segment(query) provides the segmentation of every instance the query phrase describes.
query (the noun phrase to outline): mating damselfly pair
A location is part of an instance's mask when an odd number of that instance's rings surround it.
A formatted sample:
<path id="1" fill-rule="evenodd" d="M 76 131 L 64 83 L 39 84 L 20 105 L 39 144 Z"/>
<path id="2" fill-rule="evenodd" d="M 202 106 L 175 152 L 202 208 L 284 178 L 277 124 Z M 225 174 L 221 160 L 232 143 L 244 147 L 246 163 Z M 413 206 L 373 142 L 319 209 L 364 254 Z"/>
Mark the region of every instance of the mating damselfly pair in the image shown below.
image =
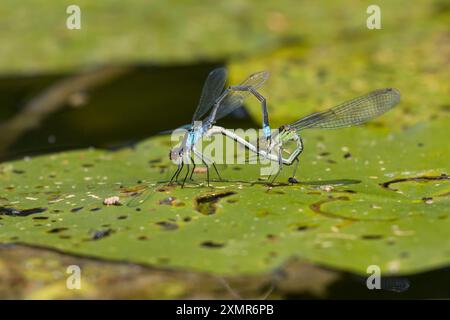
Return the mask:
<path id="1" fill-rule="evenodd" d="M 383 114 L 395 106 L 400 101 L 400 93 L 395 88 L 386 88 L 377 90 L 343 103 L 325 111 L 313 113 L 290 124 L 282 126 L 273 132 L 270 128 L 266 99 L 257 91 L 268 78 L 269 74 L 265 71 L 254 73 L 239 85 L 225 88 L 227 77 L 227 71 L 223 67 L 211 71 L 204 84 L 199 102 L 190 124 L 182 127 L 186 130 L 180 145 L 171 149 L 169 155 L 170 159 L 177 164 L 177 168 L 169 183 L 178 182 L 184 167 L 186 167 L 186 171 L 182 178 L 181 184 L 183 188 L 189 176 L 191 180 L 196 164 L 195 157 L 205 165 L 208 185 L 210 180 L 209 167 L 213 167 L 219 179 L 222 180 L 214 161 L 203 154 L 195 147 L 204 136 L 222 135 L 233 140 L 253 153 L 271 161 L 278 163 L 278 170 L 274 173 L 270 183 L 274 182 L 284 165 L 294 165 L 293 175 L 289 178 L 289 182 L 296 183 L 295 175 L 299 162 L 299 157 L 303 149 L 303 142 L 301 138 L 301 131 L 308 129 L 333 129 L 353 126 L 362 124 Z M 259 143 L 249 142 L 230 130 L 215 125 L 216 121 L 224 117 L 243 105 L 244 101 L 252 95 L 260 102 L 262 113 L 262 127 L 265 143 L 263 148 Z M 292 142 L 296 145 L 295 150 L 286 157 L 283 157 L 284 145 Z"/>

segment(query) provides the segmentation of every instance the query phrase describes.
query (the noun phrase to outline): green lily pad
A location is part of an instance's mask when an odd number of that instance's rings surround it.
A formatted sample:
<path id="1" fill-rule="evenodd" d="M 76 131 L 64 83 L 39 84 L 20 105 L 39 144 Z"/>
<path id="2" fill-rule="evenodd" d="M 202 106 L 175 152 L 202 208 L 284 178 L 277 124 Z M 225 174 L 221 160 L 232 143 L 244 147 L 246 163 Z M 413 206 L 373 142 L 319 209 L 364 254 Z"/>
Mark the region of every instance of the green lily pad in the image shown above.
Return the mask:
<path id="1" fill-rule="evenodd" d="M 63 252 L 105 259 L 127 261 L 168 268 L 205 271 L 218 274 L 255 274 L 274 270 L 292 256 L 323 265 L 364 274 L 369 265 L 379 265 L 384 273 L 409 274 L 445 265 L 450 262 L 450 221 L 448 214 L 450 184 L 448 175 L 450 158 L 447 140 L 448 119 L 418 125 L 397 133 L 371 126 L 330 131 L 312 131 L 304 133 L 305 149 L 300 159 L 300 167 L 296 177 L 302 182 L 296 186 L 283 183 L 291 173 L 291 168 L 285 167 L 277 185 L 272 188 L 258 181 L 260 167 L 256 165 L 235 165 L 219 166 L 224 182 L 213 181 L 211 187 L 206 186 L 204 173 L 197 173 L 185 188 L 166 185 L 176 167 L 166 158 L 171 141 L 166 136 L 148 139 L 135 147 L 114 152 L 92 149 L 67 152 L 3 163 L 0 167 L 0 243 L 18 243 L 55 249 Z M 105 206 L 102 200 L 117 195 L 122 205 Z M 133 207 L 125 205 L 143 197 L 146 193 L 146 201 Z"/>

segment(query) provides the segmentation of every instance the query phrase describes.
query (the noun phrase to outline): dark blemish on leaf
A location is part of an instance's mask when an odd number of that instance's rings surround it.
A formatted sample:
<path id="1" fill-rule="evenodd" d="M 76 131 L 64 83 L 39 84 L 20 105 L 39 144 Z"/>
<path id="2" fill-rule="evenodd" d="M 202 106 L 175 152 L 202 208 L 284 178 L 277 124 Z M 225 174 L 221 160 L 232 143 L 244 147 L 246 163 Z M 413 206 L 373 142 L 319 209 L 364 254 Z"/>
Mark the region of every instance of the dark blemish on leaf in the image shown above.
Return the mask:
<path id="1" fill-rule="evenodd" d="M 86 163 L 87 164 L 82 164 L 82 167 L 87 168 L 95 167 L 94 166 L 94 164 Z"/>
<path id="2" fill-rule="evenodd" d="M 450 176 L 444 173 L 439 176 L 423 176 L 407 178 L 403 178 L 391 180 L 383 183 L 378 184 L 383 188 L 384 188 L 388 189 L 392 191 L 398 191 L 398 189 L 390 188 L 390 185 L 393 184 L 407 182 L 425 182 L 441 180 L 450 180 Z"/>
<path id="3" fill-rule="evenodd" d="M 160 170 L 159 171 L 160 174 L 164 173 L 165 171 L 166 173 L 167 166 L 163 165 L 159 165 Z"/>
<path id="4" fill-rule="evenodd" d="M 318 191 L 310 191 L 306 193 L 309 195 L 319 195 L 322 193 Z"/>
<path id="5" fill-rule="evenodd" d="M 419 147 L 423 147 L 424 145 L 424 144 L 420 142 L 416 145 Z"/>
<path id="6" fill-rule="evenodd" d="M 5 187 L 5 190 L 12 191 L 16 190 L 15 189 L 15 187 L 7 186 L 9 187 Z"/>
<path id="7" fill-rule="evenodd" d="M 75 207 L 77 208 L 73 208 L 69 211 L 76 213 L 74 212 L 77 212 L 83 209 L 83 207 Z"/>
<path id="8" fill-rule="evenodd" d="M 192 218 L 188 216 L 189 217 L 184 217 L 183 220 L 185 222 L 189 222 L 193 219 Z"/>
<path id="9" fill-rule="evenodd" d="M 140 236 L 136 239 L 143 241 L 144 240 L 146 240 L 149 239 L 145 236 Z"/>
<path id="10" fill-rule="evenodd" d="M 346 159 L 351 158 L 352 157 L 351 153 L 348 152 L 346 153 L 342 156 Z"/>
<path id="11" fill-rule="evenodd" d="M 102 227 L 107 228 L 111 226 L 110 224 L 103 224 Z"/>
<path id="12" fill-rule="evenodd" d="M 153 159 L 148 161 L 149 164 L 153 164 L 158 163 L 162 161 L 161 158 L 156 158 L 158 159 Z"/>
<path id="13" fill-rule="evenodd" d="M 266 238 L 269 240 L 273 240 L 271 241 L 276 240 L 279 238 L 277 236 L 272 234 L 268 234 L 267 236 L 266 234 Z"/>
<path id="14" fill-rule="evenodd" d="M 26 172 L 23 170 L 15 169 L 11 171 L 16 174 L 22 174 Z"/>
<path id="15" fill-rule="evenodd" d="M 35 227 L 41 227 L 43 225 L 41 224 L 34 224 Z"/>
<path id="16" fill-rule="evenodd" d="M 47 231 L 47 233 L 57 233 L 68 230 L 68 228 L 64 227 L 60 227 L 58 228 L 54 228 Z"/>
<path id="17" fill-rule="evenodd" d="M 135 211 L 139 212 L 143 209 L 140 208 L 136 208 Z"/>
<path id="18" fill-rule="evenodd" d="M 34 217 L 31 219 L 36 220 L 46 220 L 49 218 L 45 216 L 37 216 L 39 217 Z"/>
<path id="19" fill-rule="evenodd" d="M 231 204 L 236 203 L 239 201 L 236 199 L 229 199 L 227 200 L 226 201 L 226 202 Z"/>
<path id="20" fill-rule="evenodd" d="M 357 193 L 356 192 L 356 191 L 349 189 L 344 189 L 346 190 L 338 191 L 336 192 L 343 192 L 353 194 Z"/>
<path id="21" fill-rule="evenodd" d="M 142 184 L 142 180 L 138 180 L 137 183 L 138 184 Z"/>
<path id="22" fill-rule="evenodd" d="M 51 211 L 54 213 L 61 213 L 62 211 L 63 210 L 55 209 Z"/>
<path id="23" fill-rule="evenodd" d="M 437 218 L 442 220 L 447 219 L 448 216 L 444 214 L 444 215 L 437 216 L 439 217 Z"/>
<path id="24" fill-rule="evenodd" d="M 237 171 L 239 171 L 243 169 L 240 167 L 233 167 L 232 170 Z"/>
<path id="25" fill-rule="evenodd" d="M 336 164 L 337 162 L 336 161 L 331 159 L 327 159 L 326 162 L 332 164 Z"/>
<path id="26" fill-rule="evenodd" d="M 128 218 L 128 216 L 126 215 L 122 215 L 116 218 L 119 220 L 123 220 Z"/>
<path id="27" fill-rule="evenodd" d="M 384 238 L 384 236 L 382 235 L 363 235 L 362 234 L 361 239 L 366 240 L 379 240 Z"/>
<path id="28" fill-rule="evenodd" d="M 101 208 L 100 207 L 96 207 L 89 210 L 92 212 L 93 212 L 101 210 Z"/>
<path id="29" fill-rule="evenodd" d="M 316 73 L 317 77 L 321 80 L 325 80 L 326 76 L 327 78 L 328 72 L 325 68 L 319 68 Z"/>
<path id="30" fill-rule="evenodd" d="M 46 211 L 48 209 L 46 208 L 35 208 L 22 210 L 13 208 L 1 207 L 0 208 L 0 215 L 15 216 L 25 217 L 34 214 L 38 214 Z"/>
<path id="31" fill-rule="evenodd" d="M 55 176 L 57 175 L 51 174 L 47 176 L 52 179 L 57 177 Z"/>
<path id="32" fill-rule="evenodd" d="M 318 154 L 321 156 L 327 156 L 331 154 L 330 152 L 322 152 Z"/>
<path id="33" fill-rule="evenodd" d="M 156 222 L 156 224 L 160 226 L 165 230 L 169 231 L 170 230 L 174 230 L 178 229 L 178 225 L 177 224 L 165 221 Z"/>
<path id="34" fill-rule="evenodd" d="M 299 231 L 304 231 L 311 230 L 317 228 L 317 226 L 305 225 L 300 226 L 296 227 L 296 230 Z"/>
<path id="35" fill-rule="evenodd" d="M 157 260 L 158 263 L 161 264 L 168 264 L 170 261 L 170 259 L 166 257 L 158 257 Z"/>
<path id="36" fill-rule="evenodd" d="M 59 238 L 62 239 L 70 239 L 73 238 L 69 235 L 59 235 Z"/>
<path id="37" fill-rule="evenodd" d="M 263 210 L 259 210 L 256 214 L 257 217 L 265 217 L 271 214 L 270 213 L 268 210 L 262 209 Z"/>
<path id="38" fill-rule="evenodd" d="M 211 241 L 205 241 L 201 243 L 201 246 L 207 248 L 220 248 L 224 247 L 225 244 L 221 243 L 219 243 Z"/>
<path id="39" fill-rule="evenodd" d="M 155 189 L 156 192 L 166 192 L 174 189 L 175 187 L 175 185 L 165 185 L 167 186 L 162 186 Z"/>
<path id="40" fill-rule="evenodd" d="M 108 228 L 110 229 L 108 229 L 97 231 L 94 232 L 91 238 L 93 240 L 98 240 L 108 236 L 112 233 L 112 229 Z"/>
<path id="41" fill-rule="evenodd" d="M 217 208 L 216 207 L 216 203 L 222 198 L 230 196 L 236 194 L 236 192 L 230 191 L 224 191 L 226 192 L 215 193 L 211 193 L 203 195 L 196 197 L 194 201 L 195 209 L 202 214 L 206 215 L 210 215 L 215 213 Z"/>
<path id="42" fill-rule="evenodd" d="M 423 197 L 422 200 L 425 204 L 432 204 L 433 202 L 433 198 L 431 197 Z"/>

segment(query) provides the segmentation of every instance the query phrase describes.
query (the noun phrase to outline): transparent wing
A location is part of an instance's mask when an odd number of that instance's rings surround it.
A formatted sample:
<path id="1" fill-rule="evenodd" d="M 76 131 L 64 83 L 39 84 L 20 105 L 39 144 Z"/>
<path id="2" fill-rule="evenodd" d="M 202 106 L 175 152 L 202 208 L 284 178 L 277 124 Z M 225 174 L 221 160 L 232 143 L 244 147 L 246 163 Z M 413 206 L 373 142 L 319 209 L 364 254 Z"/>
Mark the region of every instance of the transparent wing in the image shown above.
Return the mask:
<path id="1" fill-rule="evenodd" d="M 210 72 L 207 78 L 203 87 L 201 96 L 196 110 L 193 116 L 192 121 L 193 122 L 200 119 L 213 105 L 215 100 L 217 99 L 224 89 L 227 77 L 227 72 L 225 68 L 217 68 Z"/>
<path id="2" fill-rule="evenodd" d="M 147 186 L 141 190 L 137 191 L 136 193 L 130 201 L 128 201 L 127 206 L 131 208 L 137 207 L 145 202 L 149 199 L 152 194 L 153 189 L 148 186 Z"/>
<path id="3" fill-rule="evenodd" d="M 163 135 L 172 134 L 175 130 L 182 129 L 188 130 L 189 129 L 192 127 L 192 124 L 186 124 L 174 129 L 172 129 L 161 131 L 156 134 L 161 135 Z"/>
<path id="4" fill-rule="evenodd" d="M 220 105 L 217 111 L 216 115 L 215 120 L 217 120 L 224 117 L 238 108 L 243 105 L 244 101 L 251 93 L 248 91 L 231 91 L 227 96 Z M 265 71 L 261 71 L 253 74 L 240 84 L 240 86 L 251 86 L 257 90 L 261 87 L 268 78 L 269 77 L 269 73 Z"/>
<path id="5" fill-rule="evenodd" d="M 314 113 L 299 120 L 289 125 L 297 130 L 302 130 L 312 128 L 330 129 L 346 127 L 357 125 L 367 122 L 369 120 L 377 117 L 394 107 L 400 100 L 400 95 L 399 91 L 393 88 L 388 88 L 384 89 L 379 89 L 368 94 L 343 103 L 326 111 Z"/>

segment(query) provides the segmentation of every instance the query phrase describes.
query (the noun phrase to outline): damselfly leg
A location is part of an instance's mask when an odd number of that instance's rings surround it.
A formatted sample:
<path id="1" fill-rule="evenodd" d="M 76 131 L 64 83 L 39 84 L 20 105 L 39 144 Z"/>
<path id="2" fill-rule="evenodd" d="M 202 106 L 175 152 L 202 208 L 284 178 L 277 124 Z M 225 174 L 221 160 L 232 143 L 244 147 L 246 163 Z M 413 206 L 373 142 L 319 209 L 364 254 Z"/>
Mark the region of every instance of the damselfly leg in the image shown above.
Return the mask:
<path id="1" fill-rule="evenodd" d="M 292 184 L 298 183 L 298 181 L 295 177 L 297 169 L 299 164 L 299 160 L 298 157 L 293 160 L 295 161 L 293 173 L 291 177 L 288 178 L 288 182 Z"/>
<path id="2" fill-rule="evenodd" d="M 184 164 L 184 163 L 180 157 L 178 164 L 178 168 L 177 169 L 171 178 L 170 183 L 171 185 L 173 181 L 173 180 L 178 181 L 178 177 L 183 168 Z"/>

